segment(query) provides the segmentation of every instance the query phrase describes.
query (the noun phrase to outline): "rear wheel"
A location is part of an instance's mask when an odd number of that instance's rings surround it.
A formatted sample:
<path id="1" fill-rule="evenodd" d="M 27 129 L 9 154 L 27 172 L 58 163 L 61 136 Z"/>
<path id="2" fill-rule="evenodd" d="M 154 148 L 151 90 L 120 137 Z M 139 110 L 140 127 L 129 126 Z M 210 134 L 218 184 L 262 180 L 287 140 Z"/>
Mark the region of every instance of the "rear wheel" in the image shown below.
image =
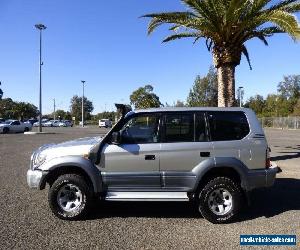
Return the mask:
<path id="1" fill-rule="evenodd" d="M 216 224 L 225 223 L 232 221 L 236 216 L 241 209 L 243 200 L 241 188 L 239 186 L 235 181 L 227 177 L 216 177 L 208 182 L 204 187 L 197 195 L 197 206 L 199 211 L 205 219 L 211 222 Z"/>
<path id="2" fill-rule="evenodd" d="M 3 134 L 7 134 L 9 132 L 9 128 L 5 127 L 4 129 L 3 127 Z"/>
<path id="3" fill-rule="evenodd" d="M 54 182 L 49 191 L 48 198 L 49 204 L 52 211 L 56 216 L 62 219 L 71 220 L 78 219 L 84 217 L 88 211 L 91 205 L 92 201 L 92 192 L 89 186 L 83 177 L 79 175 L 73 174 L 66 174 L 61 176 Z"/>
<path id="4" fill-rule="evenodd" d="M 29 128 L 27 127 L 25 127 L 24 132 L 28 132 L 29 130 Z"/>

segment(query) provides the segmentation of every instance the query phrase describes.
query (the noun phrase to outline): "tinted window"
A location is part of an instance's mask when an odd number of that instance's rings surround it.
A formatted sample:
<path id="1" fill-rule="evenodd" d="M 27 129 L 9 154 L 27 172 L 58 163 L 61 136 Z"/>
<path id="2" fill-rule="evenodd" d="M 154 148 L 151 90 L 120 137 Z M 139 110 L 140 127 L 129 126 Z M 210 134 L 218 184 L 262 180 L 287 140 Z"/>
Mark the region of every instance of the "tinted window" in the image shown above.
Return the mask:
<path id="1" fill-rule="evenodd" d="M 196 113 L 195 128 L 195 141 L 201 142 L 208 141 L 206 130 L 205 118 L 204 113 Z"/>
<path id="2" fill-rule="evenodd" d="M 159 117 L 155 115 L 140 115 L 142 116 L 135 117 L 129 120 L 125 125 L 120 132 L 121 132 L 122 139 L 122 143 L 132 144 L 139 143 L 154 143 L 158 142 L 158 131 Z"/>
<path id="3" fill-rule="evenodd" d="M 11 125 L 20 125 L 20 122 L 18 121 L 14 121 L 14 123 L 13 121 Z"/>
<path id="4" fill-rule="evenodd" d="M 168 142 L 185 142 L 194 141 L 194 129 L 193 114 L 181 114 L 183 115 L 169 114 L 171 115 L 166 115 L 165 134 L 165 141 Z"/>
<path id="5" fill-rule="evenodd" d="M 211 136 L 213 141 L 222 141 L 235 140 L 239 140 L 245 137 L 249 132 L 249 128 L 246 116 L 243 112 L 208 112 L 208 116 Z"/>

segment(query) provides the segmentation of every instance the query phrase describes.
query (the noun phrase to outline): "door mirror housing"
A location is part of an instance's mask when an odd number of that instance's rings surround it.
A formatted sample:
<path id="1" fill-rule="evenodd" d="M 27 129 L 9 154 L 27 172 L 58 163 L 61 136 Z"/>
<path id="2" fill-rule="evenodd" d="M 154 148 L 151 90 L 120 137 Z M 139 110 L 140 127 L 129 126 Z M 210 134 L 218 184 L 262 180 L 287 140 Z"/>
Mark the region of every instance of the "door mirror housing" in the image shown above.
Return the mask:
<path id="1" fill-rule="evenodd" d="M 111 140 L 112 144 L 113 144 L 117 145 L 121 143 L 121 134 L 118 130 L 118 132 L 113 132 L 112 135 Z"/>

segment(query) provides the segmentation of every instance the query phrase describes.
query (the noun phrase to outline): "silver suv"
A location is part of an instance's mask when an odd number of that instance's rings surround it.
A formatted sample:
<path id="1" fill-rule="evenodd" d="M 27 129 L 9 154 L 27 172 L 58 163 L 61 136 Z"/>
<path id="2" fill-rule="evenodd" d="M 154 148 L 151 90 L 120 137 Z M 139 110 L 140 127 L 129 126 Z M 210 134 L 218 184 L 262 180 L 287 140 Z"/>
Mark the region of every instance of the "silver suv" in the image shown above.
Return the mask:
<path id="1" fill-rule="evenodd" d="M 55 215 L 63 219 L 78 219 L 88 212 L 94 198 L 100 198 L 109 201 L 193 201 L 203 217 L 214 223 L 222 223 L 231 221 L 239 212 L 250 191 L 256 188 L 272 186 L 275 180 L 276 173 L 280 172 L 280 168 L 271 164 L 269 157 L 269 150 L 264 133 L 253 111 L 249 109 L 239 108 L 160 108 L 126 112 L 126 106 L 118 105 L 123 113 L 122 117 L 110 131 L 102 138 L 85 138 L 54 145 L 46 145 L 40 148 L 31 155 L 30 169 L 27 173 L 27 184 L 32 188 L 44 189 L 47 183 L 49 184 L 49 205 Z"/>

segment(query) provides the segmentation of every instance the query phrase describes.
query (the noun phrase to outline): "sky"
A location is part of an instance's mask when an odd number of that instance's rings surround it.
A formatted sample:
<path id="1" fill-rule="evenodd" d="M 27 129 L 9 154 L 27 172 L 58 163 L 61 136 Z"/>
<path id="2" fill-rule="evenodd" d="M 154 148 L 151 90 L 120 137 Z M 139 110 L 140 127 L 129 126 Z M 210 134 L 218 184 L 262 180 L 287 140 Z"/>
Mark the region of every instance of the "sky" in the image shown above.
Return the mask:
<path id="1" fill-rule="evenodd" d="M 69 110 L 71 96 L 82 94 L 82 80 L 86 81 L 85 94 L 94 104 L 94 114 L 107 110 L 114 110 L 114 103 L 129 103 L 129 96 L 136 89 L 147 84 L 151 84 L 162 102 L 171 104 L 179 100 L 185 101 L 197 74 L 204 76 L 212 63 L 212 58 L 203 41 L 193 45 L 191 40 L 182 40 L 165 44 L 161 43 L 162 39 L 169 34 L 166 25 L 160 28 L 150 36 L 146 35 L 149 19 L 138 18 L 144 14 L 163 11 L 186 10 L 179 0 L 112 0 L 108 1 L 100 0 L 0 0 L 0 79 L 4 93 L 3 99 L 9 97 L 17 101 L 30 102 L 38 106 L 39 99 L 39 35 L 34 25 L 41 22 L 48 27 L 43 33 L 43 114 L 51 113 L 53 109 L 53 101 L 55 97 L 57 109 Z M 253 71 L 250 70 L 245 58 L 242 58 L 241 64 L 236 68 L 236 86 L 243 86 L 245 90 L 245 99 L 256 94 L 265 96 L 270 93 L 276 93 L 277 84 L 283 79 L 283 75 L 300 74 L 300 42 L 296 43 L 286 35 L 278 35 L 268 39 L 270 46 L 266 47 L 260 40 L 253 40 L 246 43 L 252 61 Z"/>

